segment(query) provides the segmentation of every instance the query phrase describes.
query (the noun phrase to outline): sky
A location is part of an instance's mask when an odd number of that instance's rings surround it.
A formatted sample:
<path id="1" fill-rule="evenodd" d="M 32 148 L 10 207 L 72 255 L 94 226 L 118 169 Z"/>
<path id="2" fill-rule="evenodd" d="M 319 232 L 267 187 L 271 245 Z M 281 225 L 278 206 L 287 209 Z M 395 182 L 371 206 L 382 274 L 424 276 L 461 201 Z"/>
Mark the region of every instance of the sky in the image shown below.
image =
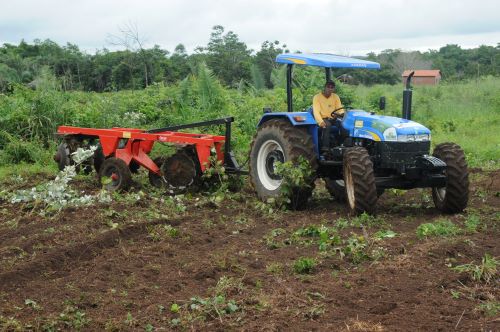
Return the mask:
<path id="1" fill-rule="evenodd" d="M 259 51 L 262 42 L 278 40 L 292 51 L 299 50 L 303 52 L 325 52 L 346 55 L 363 55 L 372 51 L 378 53 L 385 49 L 420 50 L 438 49 L 447 44 L 457 44 L 465 48 L 473 48 L 482 45 L 496 46 L 500 41 L 500 0 L 494 0 L 313 0 L 208 0 L 204 1 L 182 0 L 42 0 L 0 0 L 0 43 L 18 44 L 22 39 L 31 44 L 34 39 L 50 39 L 63 46 L 68 42 L 75 44 L 88 53 L 93 53 L 104 48 L 113 49 L 118 48 L 109 43 L 109 35 L 120 35 L 120 30 L 129 25 L 135 26 L 146 47 L 157 45 L 171 52 L 181 42 L 191 54 L 197 46 L 207 46 L 213 26 L 222 25 L 226 31 L 234 31 L 253 51 Z"/>

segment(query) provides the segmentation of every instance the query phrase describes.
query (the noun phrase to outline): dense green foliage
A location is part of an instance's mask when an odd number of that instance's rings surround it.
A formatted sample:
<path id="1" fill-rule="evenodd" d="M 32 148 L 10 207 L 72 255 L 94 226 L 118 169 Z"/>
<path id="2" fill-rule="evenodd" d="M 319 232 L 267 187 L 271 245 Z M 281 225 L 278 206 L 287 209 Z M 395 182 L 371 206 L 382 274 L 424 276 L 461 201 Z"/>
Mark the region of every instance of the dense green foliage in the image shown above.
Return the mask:
<path id="1" fill-rule="evenodd" d="M 61 46 L 50 40 L 35 40 L 32 45 L 23 41 L 18 45 L 4 44 L 0 49 L 0 91 L 8 91 L 13 83 L 21 83 L 36 87 L 46 82 L 45 77 L 50 73 L 58 79 L 52 83 L 63 91 L 76 90 L 101 92 L 143 88 L 155 83 L 170 83 L 182 81 L 188 74 L 195 74 L 200 63 L 205 62 L 226 87 L 250 86 L 257 90 L 279 86 L 280 79 L 276 80 L 280 67 L 274 62 L 275 56 L 289 50 L 278 41 L 264 41 L 258 51 L 250 50 L 233 31 L 226 32 L 222 26 L 218 25 L 213 27 L 208 45 L 197 47 L 193 54 L 187 54 L 185 47 L 180 43 L 172 53 L 156 45 L 147 49 L 134 27 L 121 32 L 126 36 L 117 38 L 115 45 L 121 46 L 125 50 L 113 51 L 102 49 L 91 55 L 81 51 L 77 45 L 69 44 Z M 383 51 L 379 54 L 371 53 L 366 58 L 382 63 L 382 71 L 365 71 L 340 69 L 334 70 L 335 77 L 343 77 L 352 82 L 368 85 L 377 84 L 394 84 L 400 81 L 404 69 L 440 69 L 445 80 L 452 81 L 489 75 L 500 76 L 500 43 L 496 47 L 484 45 L 474 49 L 463 49 L 457 45 L 447 45 L 439 49 L 426 52 L 405 52 L 391 49 Z"/>
<path id="2" fill-rule="evenodd" d="M 233 145 L 241 162 L 246 159 L 251 139 L 256 130 L 256 125 L 264 107 L 270 107 L 275 111 L 286 111 L 286 94 L 284 89 L 262 90 L 241 86 L 237 89 L 225 88 L 206 65 L 201 63 L 193 74 L 174 84 L 154 83 L 145 89 L 104 93 L 59 91 L 52 87 L 53 76 L 48 75 L 36 91 L 21 85 L 14 85 L 10 93 L 0 95 L 0 164 L 13 164 L 21 162 L 49 164 L 55 148 L 55 133 L 58 125 L 72 125 L 86 127 L 107 128 L 115 126 L 126 127 L 154 128 L 230 116 L 234 116 Z M 471 166 L 496 167 L 500 159 L 500 139 L 497 133 L 500 123 L 500 78 L 487 77 L 478 80 L 456 83 L 447 83 L 432 87 L 416 87 L 414 93 L 414 119 L 430 128 L 433 134 L 433 144 L 450 141 L 460 144 L 464 149 Z M 383 113 L 399 116 L 401 112 L 401 86 L 381 85 L 370 87 L 360 86 L 354 87 L 339 83 L 337 89 L 344 104 L 376 111 L 379 97 L 385 95 L 387 99 L 387 108 Z M 303 68 L 295 73 L 296 80 L 304 84 L 294 87 L 294 110 L 302 110 L 310 105 L 313 95 L 320 90 L 324 81 L 324 73 L 313 68 Z M 203 129 L 215 134 L 223 134 L 223 126 Z"/>

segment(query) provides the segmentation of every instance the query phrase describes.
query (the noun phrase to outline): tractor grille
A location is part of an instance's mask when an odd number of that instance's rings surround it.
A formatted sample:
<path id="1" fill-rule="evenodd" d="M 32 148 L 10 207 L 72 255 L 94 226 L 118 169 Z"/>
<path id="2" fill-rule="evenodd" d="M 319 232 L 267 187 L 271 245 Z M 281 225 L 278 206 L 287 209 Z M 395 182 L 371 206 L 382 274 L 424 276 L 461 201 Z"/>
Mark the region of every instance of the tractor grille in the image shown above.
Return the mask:
<path id="1" fill-rule="evenodd" d="M 377 148 L 377 157 L 376 163 L 383 167 L 392 167 L 401 165 L 414 166 L 416 161 L 416 156 L 428 155 L 430 151 L 430 140 L 425 142 L 379 142 Z"/>

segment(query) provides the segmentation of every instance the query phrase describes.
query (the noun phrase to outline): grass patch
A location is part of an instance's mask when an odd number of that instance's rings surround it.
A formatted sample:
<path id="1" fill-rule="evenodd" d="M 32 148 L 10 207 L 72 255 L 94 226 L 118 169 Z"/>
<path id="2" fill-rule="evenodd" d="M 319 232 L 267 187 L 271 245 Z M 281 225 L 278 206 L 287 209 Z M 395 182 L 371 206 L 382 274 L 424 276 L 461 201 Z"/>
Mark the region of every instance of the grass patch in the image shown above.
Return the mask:
<path id="1" fill-rule="evenodd" d="M 314 269 L 317 264 L 316 260 L 314 258 L 302 257 L 295 261 L 293 265 L 293 269 L 296 273 L 301 274 L 312 274 L 312 273 Z"/>
<path id="2" fill-rule="evenodd" d="M 481 264 L 478 265 L 470 263 L 471 264 L 465 264 L 454 267 L 453 270 L 460 272 L 464 272 L 470 275 L 474 281 L 483 281 L 488 283 L 497 275 L 500 262 L 493 257 L 486 253 L 482 259 Z"/>
<path id="3" fill-rule="evenodd" d="M 418 226 L 416 232 L 418 238 L 420 239 L 428 237 L 432 237 L 439 236 L 445 237 L 457 235 L 461 233 L 461 229 L 451 221 L 447 219 L 443 219 L 437 221 L 433 223 L 425 223 Z"/>

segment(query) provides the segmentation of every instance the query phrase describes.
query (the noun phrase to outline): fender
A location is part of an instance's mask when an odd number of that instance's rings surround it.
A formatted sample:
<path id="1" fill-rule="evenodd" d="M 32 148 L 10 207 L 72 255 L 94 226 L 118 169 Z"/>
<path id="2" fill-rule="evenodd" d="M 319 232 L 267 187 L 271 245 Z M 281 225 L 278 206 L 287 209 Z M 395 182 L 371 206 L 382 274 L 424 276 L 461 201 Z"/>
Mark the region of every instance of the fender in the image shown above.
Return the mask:
<path id="1" fill-rule="evenodd" d="M 281 118 L 286 119 L 294 126 L 298 126 L 303 127 L 307 126 L 307 130 L 312 137 L 315 151 L 316 154 L 319 158 L 319 153 L 318 130 L 319 126 L 317 124 L 311 112 L 276 112 L 274 113 L 267 113 L 263 115 L 258 124 L 257 127 L 261 126 L 266 122 L 272 119 L 277 119 Z M 304 121 L 297 121 L 297 117 L 301 117 Z"/>
<path id="2" fill-rule="evenodd" d="M 272 119 L 279 118 L 284 118 L 288 119 L 293 126 L 297 126 L 316 125 L 316 121 L 310 112 L 295 112 L 291 113 L 287 112 L 277 112 L 273 113 L 268 113 L 264 114 L 257 125 L 259 128 L 263 123 Z M 296 118 L 299 117 L 305 120 L 302 121 L 297 121 Z"/>

